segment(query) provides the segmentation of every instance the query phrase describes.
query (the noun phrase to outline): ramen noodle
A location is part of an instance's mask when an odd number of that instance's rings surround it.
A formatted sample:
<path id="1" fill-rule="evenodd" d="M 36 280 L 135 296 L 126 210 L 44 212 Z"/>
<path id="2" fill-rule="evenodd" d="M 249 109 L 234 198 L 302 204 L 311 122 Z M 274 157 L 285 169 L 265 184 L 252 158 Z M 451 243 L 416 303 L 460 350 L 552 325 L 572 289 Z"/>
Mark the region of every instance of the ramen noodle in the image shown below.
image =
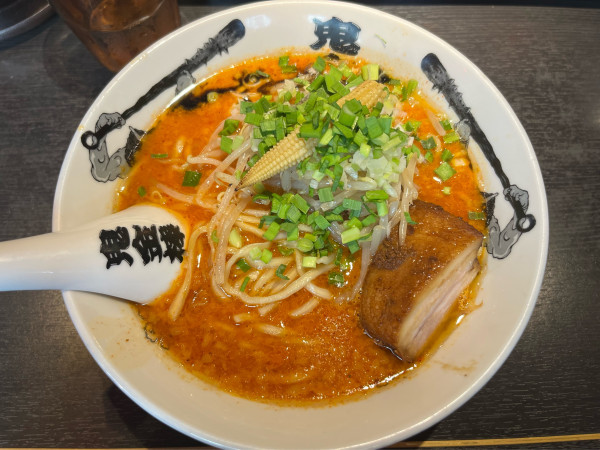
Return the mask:
<path id="1" fill-rule="evenodd" d="M 424 355 L 413 361 L 404 360 L 369 337 L 360 324 L 359 310 L 360 288 L 371 259 L 387 236 L 402 242 L 411 221 L 409 205 L 417 198 L 434 203 L 484 232 L 482 198 L 465 146 L 449 119 L 430 105 L 415 80 L 402 79 L 365 60 L 321 54 L 286 54 L 245 61 L 205 79 L 163 113 L 142 140 L 134 165 L 116 193 L 117 210 L 139 203 L 150 202 L 163 205 L 190 221 L 192 231 L 183 264 L 184 272 L 170 290 L 151 304 L 137 307 L 147 334 L 192 373 L 225 391 L 250 399 L 291 404 L 349 398 L 389 383 L 418 366 Z M 471 306 L 471 289 L 466 289 L 436 336 L 443 336 Z M 376 92 L 369 101 L 360 91 Z"/>

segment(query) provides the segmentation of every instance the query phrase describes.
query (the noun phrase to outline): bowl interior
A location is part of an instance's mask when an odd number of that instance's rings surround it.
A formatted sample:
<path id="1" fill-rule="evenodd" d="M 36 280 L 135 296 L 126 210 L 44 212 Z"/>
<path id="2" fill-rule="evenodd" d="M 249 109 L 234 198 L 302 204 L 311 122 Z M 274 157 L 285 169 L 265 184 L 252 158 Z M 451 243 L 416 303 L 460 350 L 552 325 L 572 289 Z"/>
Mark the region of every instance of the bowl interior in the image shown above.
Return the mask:
<path id="1" fill-rule="evenodd" d="M 510 182 L 528 193 L 530 214 L 536 217 L 536 227 L 522 235 L 505 259 L 490 257 L 477 300 L 484 305 L 468 316 L 437 352 L 414 374 L 361 400 L 348 402 L 334 407 L 280 407 L 253 402 L 227 395 L 197 380 L 168 358 L 159 347 L 148 342 L 131 306 L 112 298 L 78 292 L 64 292 L 64 298 L 72 319 L 87 348 L 109 377 L 141 407 L 168 425 L 192 437 L 218 446 L 271 448 L 381 446 L 407 438 L 449 415 L 481 388 L 507 357 L 526 325 L 540 287 L 546 259 L 548 232 L 547 206 L 542 178 L 531 144 L 511 108 L 490 81 L 465 57 L 437 37 L 403 20 L 366 7 L 342 3 L 309 1 L 256 3 L 215 14 L 181 28 L 151 47 L 120 72 L 94 102 L 74 135 L 63 166 L 55 198 L 54 230 L 66 229 L 110 213 L 116 183 L 96 181 L 90 174 L 89 152 L 81 143 L 82 132 L 93 129 L 100 114 L 127 110 L 154 85 L 204 49 L 211 57 L 191 73 L 197 81 L 240 60 L 292 48 L 312 52 L 310 45 L 322 40 L 319 24 L 330 27 L 326 45 L 348 50 L 355 43 L 360 54 L 400 75 L 418 79 L 420 86 L 453 119 L 458 115 L 420 69 L 424 57 L 434 52 L 450 75 L 491 146 Z M 504 198 L 505 184 L 476 141 L 470 140 L 471 155 L 481 172 L 483 191 L 498 194 L 494 214 L 502 228 L 513 218 L 513 208 Z M 144 131 L 175 96 L 175 86 L 171 84 L 127 120 L 126 126 L 107 137 L 109 152 L 125 145 L 130 126 Z M 243 27 L 243 36 L 226 48 L 208 49 L 231 21 Z M 347 29 L 341 45 L 332 33 L 341 30 L 334 17 Z M 358 29 L 355 40 L 347 32 Z"/>

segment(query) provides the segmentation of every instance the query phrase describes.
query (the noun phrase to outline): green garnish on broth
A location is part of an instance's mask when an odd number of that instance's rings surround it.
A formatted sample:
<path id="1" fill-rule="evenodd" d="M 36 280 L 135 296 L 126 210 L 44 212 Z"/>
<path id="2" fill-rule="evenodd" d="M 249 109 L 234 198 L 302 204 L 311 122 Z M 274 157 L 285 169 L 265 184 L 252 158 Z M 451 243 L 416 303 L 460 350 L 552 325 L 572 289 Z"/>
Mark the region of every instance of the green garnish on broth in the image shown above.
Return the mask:
<path id="1" fill-rule="evenodd" d="M 288 278 L 284 273 L 287 267 L 286 265 L 282 264 L 277 268 L 275 275 L 276 273 L 276 276 L 284 280 L 289 280 L 289 276 Z"/>
<path id="2" fill-rule="evenodd" d="M 439 167 L 434 170 L 434 173 L 439 177 L 442 182 L 446 181 L 453 176 L 456 172 L 447 162 L 442 162 Z"/>
<path id="3" fill-rule="evenodd" d="M 441 157 L 442 161 L 447 162 L 451 160 L 454 156 L 448 149 L 444 149 L 442 152 Z"/>
<path id="4" fill-rule="evenodd" d="M 450 131 L 443 136 L 444 143 L 446 143 L 448 144 L 456 142 L 460 140 L 460 137 L 456 131 Z"/>
<path id="5" fill-rule="evenodd" d="M 240 291 L 243 292 L 244 292 L 250 280 L 250 277 L 246 276 L 243 281 L 240 287 Z"/>
<path id="6" fill-rule="evenodd" d="M 348 100 L 340 106 L 338 100 L 366 80 L 379 80 L 381 69 L 377 64 L 365 64 L 356 74 L 344 63 L 337 66 L 318 56 L 311 66 L 317 73 L 311 82 L 301 75 L 287 81 L 276 97 L 264 96 L 255 102 L 241 101 L 240 110 L 245 115 L 243 122 L 252 126 L 252 149 L 256 151 L 247 163 L 251 167 L 267 152 L 294 130 L 298 130 L 299 137 L 315 144 L 313 155 L 298 163 L 295 176 L 308 181 L 308 192 L 278 194 L 264 190 L 252 198 L 255 203 L 270 206 L 270 213 L 260 218 L 259 227 L 265 230 L 262 236 L 267 241 L 273 241 L 279 233 L 285 233 L 285 239 L 306 258 L 338 253 L 329 234 L 335 229 L 342 246 L 354 253 L 360 249 L 363 242 L 370 242 L 375 228 L 388 220 L 397 207 L 390 211 L 390 205 L 399 200 L 395 185 L 412 158 L 432 163 L 441 138 L 446 143 L 453 143 L 460 139 L 448 120 L 439 121 L 448 133 L 439 139 L 431 135 L 420 138 L 417 134 L 423 122 L 410 118 L 399 124 L 395 123 L 394 112 L 396 105 L 407 101 L 419 89 L 417 80 L 389 80 L 392 92 L 370 109 L 356 99 Z M 453 158 L 452 152 L 443 148 L 440 155 L 441 163 L 433 172 L 442 181 L 446 181 L 457 172 L 447 163 Z M 234 135 L 240 124 L 236 121 L 225 121 L 222 133 L 221 148 L 228 153 L 234 150 Z M 357 199 L 343 193 L 353 185 L 362 183 L 371 186 Z M 289 55 L 279 57 L 278 65 L 283 73 L 296 72 L 298 67 L 290 64 Z M 414 224 L 407 213 L 401 219 Z M 415 145 L 415 141 L 420 143 L 423 150 Z"/>
<path id="7" fill-rule="evenodd" d="M 468 214 L 468 218 L 471 220 L 485 220 L 485 215 L 483 212 L 479 212 L 469 211 Z"/>
<path id="8" fill-rule="evenodd" d="M 241 258 L 236 262 L 236 266 L 245 273 L 251 269 L 251 266 L 247 263 L 245 259 Z"/>
<path id="9" fill-rule="evenodd" d="M 194 187 L 198 185 L 199 182 L 201 177 L 201 173 L 196 171 L 189 171 L 189 170 L 184 173 L 183 181 L 182 182 L 182 186 L 190 187 Z"/>

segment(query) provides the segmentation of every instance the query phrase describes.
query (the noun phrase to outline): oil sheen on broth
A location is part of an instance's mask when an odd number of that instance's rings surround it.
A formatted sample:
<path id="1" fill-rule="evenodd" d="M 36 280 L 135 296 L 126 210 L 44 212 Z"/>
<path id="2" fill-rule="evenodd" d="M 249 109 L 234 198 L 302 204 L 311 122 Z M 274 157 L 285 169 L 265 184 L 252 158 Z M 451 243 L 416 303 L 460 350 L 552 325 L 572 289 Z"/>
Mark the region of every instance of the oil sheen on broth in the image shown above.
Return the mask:
<path id="1" fill-rule="evenodd" d="M 317 400 L 337 400 L 357 397 L 400 377 L 418 366 L 422 358 L 412 362 L 403 361 L 386 348 L 377 345 L 364 331 L 360 324 L 357 299 L 341 302 L 334 300 L 346 294 L 358 277 L 360 270 L 360 251 L 352 256 L 345 250 L 341 270 L 344 276 L 344 286 L 330 286 L 326 273 L 313 281 L 316 286 L 329 289 L 335 298 L 331 300 L 319 300 L 310 312 L 302 315 L 294 314 L 315 296 L 305 289 L 269 306 L 250 306 L 235 298 L 220 298 L 214 294 L 210 277 L 209 236 L 199 237 L 190 288 L 180 313 L 174 321 L 170 316 L 169 309 L 185 275 L 165 294 L 149 305 L 138 307 L 146 332 L 187 369 L 202 379 L 230 393 L 254 400 L 300 404 Z M 291 54 L 283 67 L 278 57 L 266 57 L 249 60 L 211 76 L 160 116 L 142 142 L 133 167 L 117 192 L 115 208 L 120 210 L 137 203 L 150 202 L 162 204 L 186 217 L 192 225 L 206 223 L 214 213 L 192 201 L 198 187 L 181 186 L 185 170 L 195 170 L 201 173 L 201 184 L 215 167 L 208 164 L 192 165 L 186 161 L 203 151 L 219 125 L 229 116 L 242 97 L 254 101 L 262 95 L 271 95 L 284 79 L 292 79 L 305 72 L 315 63 L 316 54 Z M 446 210 L 484 232 L 484 220 L 469 220 L 469 211 L 482 211 L 482 199 L 474 172 L 462 143 L 458 140 L 446 143 L 439 137 L 439 122 L 447 118 L 433 109 L 417 88 L 399 105 L 403 120 L 420 121 L 417 135 L 423 139 L 413 141 L 421 156 L 414 178 L 420 200 L 442 205 Z M 460 316 L 470 310 L 471 290 L 466 290 L 438 336 L 446 335 Z M 321 55 L 330 65 L 343 65 L 357 72 L 367 62 L 357 59 L 337 60 Z M 444 156 L 456 173 L 443 182 L 435 172 L 442 162 L 443 148 L 448 152 Z M 407 86 L 407 80 L 397 78 L 403 83 L 387 84 L 401 96 L 401 86 Z M 228 185 L 216 183 L 210 188 L 214 191 L 224 191 Z M 428 150 L 431 140 L 423 144 L 428 136 L 434 136 L 435 149 Z M 281 69 L 286 65 L 298 69 L 290 72 Z M 246 241 L 254 239 L 243 235 Z"/>

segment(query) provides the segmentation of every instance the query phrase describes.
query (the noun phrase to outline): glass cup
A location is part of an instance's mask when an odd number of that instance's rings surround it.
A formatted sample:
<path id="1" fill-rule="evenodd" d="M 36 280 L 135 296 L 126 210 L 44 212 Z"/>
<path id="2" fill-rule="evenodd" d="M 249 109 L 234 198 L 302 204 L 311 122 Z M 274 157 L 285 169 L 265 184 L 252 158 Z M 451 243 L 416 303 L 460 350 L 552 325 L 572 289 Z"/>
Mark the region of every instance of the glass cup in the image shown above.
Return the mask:
<path id="1" fill-rule="evenodd" d="M 155 41 L 180 26 L 180 18 L 177 0 L 50 0 L 51 4 L 76 35 L 104 66 L 115 73 L 132 59 Z"/>

